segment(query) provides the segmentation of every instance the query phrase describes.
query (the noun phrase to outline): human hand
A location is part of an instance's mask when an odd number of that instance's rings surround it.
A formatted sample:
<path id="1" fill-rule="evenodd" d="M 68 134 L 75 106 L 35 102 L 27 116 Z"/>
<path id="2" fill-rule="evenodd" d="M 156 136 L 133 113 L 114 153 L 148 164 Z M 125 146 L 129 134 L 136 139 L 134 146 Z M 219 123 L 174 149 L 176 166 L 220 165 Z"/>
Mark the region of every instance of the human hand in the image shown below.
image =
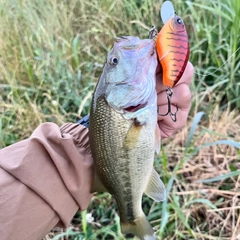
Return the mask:
<path id="1" fill-rule="evenodd" d="M 178 82 L 173 89 L 173 94 L 171 99 L 171 103 L 172 111 L 175 112 L 176 110 L 176 105 L 178 106 L 177 121 L 174 123 L 169 114 L 165 116 L 158 116 L 158 123 L 160 130 L 162 139 L 172 136 L 176 131 L 183 127 L 186 123 L 189 111 L 191 107 L 191 92 L 189 87 L 192 80 L 193 79 L 194 69 L 193 65 L 189 61 L 181 78 Z M 162 80 L 162 71 L 160 67 L 156 75 L 157 82 L 156 87 L 157 92 L 158 96 L 157 98 L 159 113 L 166 113 L 168 108 L 166 90 L 166 86 L 163 85 Z"/>

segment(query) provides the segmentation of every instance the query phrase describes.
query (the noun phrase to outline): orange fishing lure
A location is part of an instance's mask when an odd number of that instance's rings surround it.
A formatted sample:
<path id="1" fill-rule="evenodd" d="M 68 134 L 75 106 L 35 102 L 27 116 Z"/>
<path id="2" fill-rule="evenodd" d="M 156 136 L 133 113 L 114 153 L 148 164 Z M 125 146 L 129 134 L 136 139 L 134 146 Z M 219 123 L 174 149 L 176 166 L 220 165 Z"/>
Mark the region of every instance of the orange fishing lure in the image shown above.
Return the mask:
<path id="1" fill-rule="evenodd" d="M 163 73 L 163 83 L 166 87 L 171 88 L 178 82 L 182 75 L 186 67 L 189 57 L 189 48 L 188 37 L 186 29 L 182 19 L 178 16 L 175 16 L 169 19 L 157 35 L 156 46 L 158 57 L 162 67 Z"/>

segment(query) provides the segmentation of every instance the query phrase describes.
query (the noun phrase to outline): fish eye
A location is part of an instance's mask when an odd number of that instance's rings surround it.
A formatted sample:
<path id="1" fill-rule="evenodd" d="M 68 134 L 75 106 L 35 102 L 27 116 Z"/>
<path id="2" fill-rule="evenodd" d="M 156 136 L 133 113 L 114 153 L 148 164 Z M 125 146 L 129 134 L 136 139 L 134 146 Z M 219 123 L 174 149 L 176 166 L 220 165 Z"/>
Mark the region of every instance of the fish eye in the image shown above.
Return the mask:
<path id="1" fill-rule="evenodd" d="M 113 66 L 117 65 L 119 61 L 117 57 L 112 57 L 110 60 L 110 65 L 114 65 Z"/>

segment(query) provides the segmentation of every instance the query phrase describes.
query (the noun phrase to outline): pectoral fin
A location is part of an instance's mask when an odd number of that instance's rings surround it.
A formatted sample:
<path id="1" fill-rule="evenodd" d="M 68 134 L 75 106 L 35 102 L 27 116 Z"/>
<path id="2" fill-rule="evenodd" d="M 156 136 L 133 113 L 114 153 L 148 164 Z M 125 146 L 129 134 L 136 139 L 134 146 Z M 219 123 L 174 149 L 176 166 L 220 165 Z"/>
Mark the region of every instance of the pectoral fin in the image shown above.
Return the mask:
<path id="1" fill-rule="evenodd" d="M 157 123 L 155 130 L 155 150 L 157 154 L 160 152 L 160 148 L 161 136 L 160 130 L 158 125 Z"/>
<path id="2" fill-rule="evenodd" d="M 153 200 L 157 202 L 164 201 L 166 197 L 166 192 L 165 187 L 158 174 L 155 170 L 154 168 L 153 168 L 151 176 L 146 189 L 145 192 L 145 194 L 152 198 Z"/>
<path id="3" fill-rule="evenodd" d="M 92 191 L 92 193 L 97 192 L 108 192 L 107 190 L 103 185 L 100 180 L 98 175 L 96 171 L 94 171 L 94 181 L 92 189 L 91 193 Z"/>
<path id="4" fill-rule="evenodd" d="M 133 122 L 128 131 L 126 136 L 124 140 L 123 146 L 127 149 L 133 149 L 136 145 L 138 143 L 140 134 L 142 127 L 142 125 L 135 124 L 134 122 Z"/>

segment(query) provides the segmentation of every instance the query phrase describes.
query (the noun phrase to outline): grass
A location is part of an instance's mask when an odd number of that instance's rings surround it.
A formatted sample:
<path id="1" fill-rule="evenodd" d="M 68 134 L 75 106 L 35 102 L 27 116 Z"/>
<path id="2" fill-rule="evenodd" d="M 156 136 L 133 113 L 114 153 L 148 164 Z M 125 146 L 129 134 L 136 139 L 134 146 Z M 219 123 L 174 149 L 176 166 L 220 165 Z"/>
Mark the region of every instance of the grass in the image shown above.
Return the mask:
<path id="1" fill-rule="evenodd" d="M 210 100 L 213 108 L 208 107 L 204 108 L 205 111 L 210 110 L 211 112 L 215 105 L 214 103 L 220 103 L 221 109 L 225 109 L 230 106 L 232 109 L 240 107 L 239 90 L 240 85 L 238 80 L 240 76 L 239 66 L 240 62 L 240 55 L 239 50 L 240 44 L 239 40 L 240 34 L 238 28 L 240 21 L 240 2 L 235 0 L 225 1 L 186 1 L 187 7 L 187 13 L 191 23 L 190 28 L 193 33 L 191 47 L 191 61 L 198 63 L 195 65 L 196 75 L 196 79 L 194 88 L 199 92 L 205 92 L 199 100 L 198 98 L 198 103 L 208 104 Z"/>
<path id="2" fill-rule="evenodd" d="M 193 94 L 193 104 L 187 126 L 171 138 L 163 141 L 161 155 L 156 157 L 155 166 L 167 187 L 168 199 L 163 203 L 155 203 L 147 197 L 143 196 L 143 208 L 155 230 L 159 239 L 238 239 L 240 234 L 239 193 L 240 127 L 239 111 L 240 103 L 240 53 L 239 49 L 240 45 L 240 2 L 235 0 L 197 0 L 191 1 L 173 0 L 177 14 L 182 16 L 188 30 L 191 49 L 190 59 L 195 67 L 195 76 L 191 87 Z M 163 26 L 158 13 L 163 1 L 145 0 L 115 0 L 93 0 L 89 1 L 75 0 L 41 0 L 13 0 L 0 2 L 0 148 L 28 137 L 41 122 L 50 121 L 60 124 L 67 121 L 75 122 L 78 118 L 88 113 L 93 89 L 101 73 L 103 64 L 116 36 L 131 35 L 146 39 L 151 25 L 155 24 L 158 30 Z M 105 193 L 93 198 L 88 210 L 82 213 L 77 213 L 68 229 L 57 229 L 45 237 L 59 239 L 124 239 L 120 232 L 118 216 L 115 203 L 109 194 Z M 67 238 L 65 231 L 70 231 Z"/>

